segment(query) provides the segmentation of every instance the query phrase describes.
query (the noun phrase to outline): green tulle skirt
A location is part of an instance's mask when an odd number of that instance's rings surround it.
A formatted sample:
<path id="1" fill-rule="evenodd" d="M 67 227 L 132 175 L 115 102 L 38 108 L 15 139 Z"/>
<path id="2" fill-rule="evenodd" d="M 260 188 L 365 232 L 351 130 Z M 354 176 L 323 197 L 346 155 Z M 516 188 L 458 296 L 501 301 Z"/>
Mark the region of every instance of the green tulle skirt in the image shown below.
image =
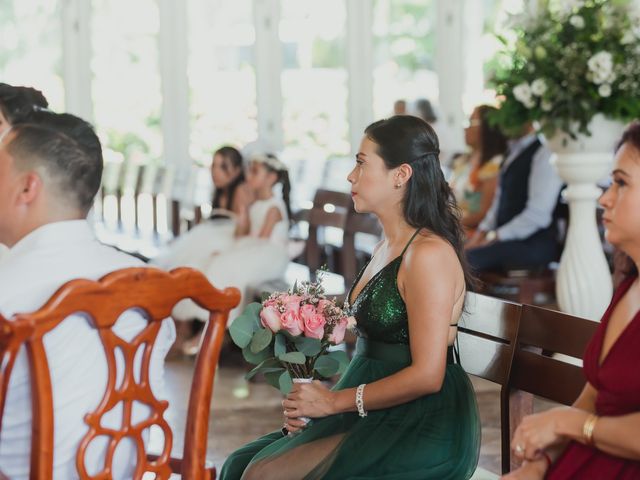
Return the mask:
<path id="1" fill-rule="evenodd" d="M 280 477 L 272 471 L 265 475 L 272 478 L 297 478 L 286 470 L 305 471 L 299 478 L 312 479 L 380 479 L 397 480 L 414 479 L 463 480 L 471 477 L 477 466 L 480 443 L 480 423 L 473 387 L 461 366 L 453 363 L 451 351 L 441 391 L 394 407 L 368 412 L 368 417 L 360 418 L 357 413 L 346 413 L 315 420 L 301 433 L 293 437 L 284 436 L 280 431 L 269 434 L 246 445 L 232 454 L 224 464 L 221 473 L 221 480 L 240 479 L 244 474 L 257 466 L 268 467 L 270 463 L 280 469 Z M 395 373 L 411 363 L 408 346 L 396 344 L 392 345 L 359 340 L 357 353 L 334 390 L 355 387 L 363 383 L 370 383 Z M 304 449 L 314 449 L 314 443 L 329 437 L 337 439 L 321 460 L 300 470 L 293 465 L 309 457 Z M 288 453 L 286 462 L 274 463 Z"/>

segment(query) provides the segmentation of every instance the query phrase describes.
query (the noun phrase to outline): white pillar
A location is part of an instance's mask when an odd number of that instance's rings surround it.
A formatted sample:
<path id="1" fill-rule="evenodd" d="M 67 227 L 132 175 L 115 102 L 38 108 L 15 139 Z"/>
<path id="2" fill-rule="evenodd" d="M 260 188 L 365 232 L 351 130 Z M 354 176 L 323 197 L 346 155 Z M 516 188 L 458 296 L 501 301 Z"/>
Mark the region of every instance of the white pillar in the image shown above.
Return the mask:
<path id="1" fill-rule="evenodd" d="M 348 103 L 349 135 L 352 155 L 356 155 L 362 137 L 364 128 L 374 120 L 373 105 L 373 35 L 372 31 L 373 17 L 373 3 L 369 0 L 347 0 L 347 57 L 348 79 Z"/>
<path id="2" fill-rule="evenodd" d="M 158 0 L 160 19 L 159 44 L 159 57 L 161 80 L 162 102 L 162 113 L 161 117 L 164 147 L 163 152 L 164 165 L 173 165 L 176 169 L 176 194 L 179 199 L 189 179 L 191 160 L 189 151 L 190 137 L 190 122 L 188 93 L 189 87 L 187 72 L 188 46 L 187 11 L 187 2 L 171 0 Z"/>
<path id="3" fill-rule="evenodd" d="M 93 106 L 91 90 L 92 77 L 90 68 L 92 55 L 90 26 L 91 22 L 91 2 L 84 0 L 63 0 L 61 14 L 62 18 L 63 74 L 65 96 L 65 110 L 88 121 L 93 122 Z"/>
<path id="4" fill-rule="evenodd" d="M 465 116 L 462 106 L 462 98 L 464 90 L 465 73 L 464 50 L 464 0 L 437 0 L 436 49 L 436 71 L 438 75 L 439 89 L 439 104 L 441 117 L 438 127 L 441 137 L 441 146 L 449 152 L 464 149 L 462 126 Z"/>
<path id="5" fill-rule="evenodd" d="M 280 0 L 254 0 L 255 44 L 255 58 L 257 101 L 257 115 L 259 140 L 271 146 L 276 150 L 282 150 L 283 144 L 281 75 L 282 67 L 282 48 L 279 36 Z"/>

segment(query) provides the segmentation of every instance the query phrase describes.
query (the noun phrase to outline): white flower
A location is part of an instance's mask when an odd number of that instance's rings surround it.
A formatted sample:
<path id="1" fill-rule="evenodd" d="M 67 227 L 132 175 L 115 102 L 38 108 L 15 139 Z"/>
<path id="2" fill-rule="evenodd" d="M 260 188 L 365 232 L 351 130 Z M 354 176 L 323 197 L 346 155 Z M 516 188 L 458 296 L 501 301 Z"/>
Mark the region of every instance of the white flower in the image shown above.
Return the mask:
<path id="1" fill-rule="evenodd" d="M 547 112 L 551 110 L 553 106 L 551 102 L 547 100 L 543 100 L 541 103 L 541 107 L 543 111 Z"/>
<path id="2" fill-rule="evenodd" d="M 570 18 L 570 23 L 577 29 L 583 29 L 585 26 L 585 22 L 583 17 L 578 15 L 572 15 Z"/>
<path id="3" fill-rule="evenodd" d="M 588 67 L 593 75 L 593 83 L 600 84 L 605 83 L 612 73 L 613 65 L 613 58 L 610 52 L 601 51 L 591 57 L 588 61 Z"/>
<path id="4" fill-rule="evenodd" d="M 598 89 L 598 93 L 601 97 L 605 98 L 610 96 L 612 92 L 611 86 L 608 84 L 602 84 Z"/>
<path id="5" fill-rule="evenodd" d="M 526 106 L 532 102 L 532 93 L 530 85 L 525 82 L 514 87 L 513 92 L 515 98 Z"/>
<path id="6" fill-rule="evenodd" d="M 584 5 L 584 0 L 563 0 L 557 5 L 559 14 L 565 17 L 565 18 L 570 15 L 575 11 L 583 7 Z"/>
<path id="7" fill-rule="evenodd" d="M 545 80 L 541 78 L 534 80 L 531 84 L 531 90 L 534 95 L 538 96 L 542 96 L 547 90 L 547 86 Z"/>
<path id="8" fill-rule="evenodd" d="M 635 36 L 633 31 L 629 30 L 627 30 L 624 34 L 621 40 L 621 44 L 626 45 L 633 43 L 635 40 Z"/>

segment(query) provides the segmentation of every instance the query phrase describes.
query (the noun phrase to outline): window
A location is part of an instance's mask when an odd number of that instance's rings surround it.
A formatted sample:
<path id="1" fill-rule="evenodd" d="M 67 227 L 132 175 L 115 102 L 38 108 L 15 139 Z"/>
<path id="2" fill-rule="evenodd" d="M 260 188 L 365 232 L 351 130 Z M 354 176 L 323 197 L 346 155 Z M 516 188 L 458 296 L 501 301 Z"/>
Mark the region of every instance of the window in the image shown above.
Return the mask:
<path id="1" fill-rule="evenodd" d="M 189 59 L 188 63 L 190 90 L 191 137 L 190 148 L 192 159 L 203 165 L 210 164 L 212 152 L 226 143 L 239 148 L 257 138 L 256 82 L 253 55 L 253 47 L 255 40 L 251 2 L 230 0 L 211 1 L 207 0 L 193 0 L 188 4 L 189 24 Z"/>
<path id="2" fill-rule="evenodd" d="M 4 2 L 0 14 L 0 71 L 0 81 L 14 85 L 30 86 L 42 91 L 49 102 L 51 108 L 60 111 L 64 109 L 64 86 L 62 78 L 62 45 L 60 7 L 57 0 L 9 0 Z"/>
<path id="3" fill-rule="evenodd" d="M 434 70 L 435 52 L 436 0 L 375 0 L 373 32 L 374 36 L 374 117 L 379 118 L 389 116 L 393 111 L 393 105 L 396 100 L 403 99 L 407 101 L 409 113 L 415 113 L 415 101 L 426 97 L 433 105 L 438 103 L 438 77 Z"/>
<path id="4" fill-rule="evenodd" d="M 93 48 L 92 65 L 93 80 L 92 84 L 95 124 L 104 146 L 106 161 L 123 160 L 135 163 L 157 162 L 162 154 L 163 145 L 160 121 L 162 104 L 158 52 L 159 12 L 155 0 L 94 0 L 93 4 L 91 31 Z"/>

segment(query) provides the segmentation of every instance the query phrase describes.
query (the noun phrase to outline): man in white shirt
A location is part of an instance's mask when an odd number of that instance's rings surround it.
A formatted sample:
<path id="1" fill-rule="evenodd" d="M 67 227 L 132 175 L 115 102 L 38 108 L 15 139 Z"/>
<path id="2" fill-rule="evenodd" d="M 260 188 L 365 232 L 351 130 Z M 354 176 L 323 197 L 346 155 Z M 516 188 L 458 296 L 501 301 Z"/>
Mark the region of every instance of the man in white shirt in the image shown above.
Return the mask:
<path id="1" fill-rule="evenodd" d="M 498 270 L 512 268 L 524 268 L 543 267 L 557 258 L 557 234 L 553 220 L 553 214 L 558 200 L 562 182 L 550 162 L 551 153 L 529 126 L 523 136 L 509 143 L 509 152 L 501 166 L 498 187 L 491 206 L 478 228 L 477 232 L 467 243 L 467 257 L 470 264 L 476 271 Z"/>
<path id="2" fill-rule="evenodd" d="M 32 312 L 42 306 L 61 285 L 75 278 L 98 279 L 116 269 L 145 265 L 137 259 L 100 244 L 85 219 L 101 181 L 102 161 L 98 140 L 90 125 L 74 116 L 74 129 L 68 129 L 69 117 L 59 118 L 52 114 L 46 123 L 15 125 L 0 138 L 0 241 L 11 248 L 0 264 L 0 312 L 6 319 L 19 312 Z M 87 430 L 82 417 L 96 408 L 103 396 L 107 377 L 107 367 L 101 340 L 81 313 L 67 318 L 44 339 L 52 380 L 54 408 L 54 479 L 78 479 L 75 462 L 78 445 Z M 25 352 L 22 348 L 15 363 L 7 396 L 0 438 L 0 470 L 11 479 L 28 479 L 31 432 L 31 404 L 30 379 Z M 152 388 L 156 396 L 162 397 L 164 357 L 175 337 L 173 322 L 165 319 L 152 354 L 150 376 Z M 131 478 L 136 452 L 127 439 L 119 445 L 113 465 L 116 478 Z M 140 312 L 127 311 L 113 329 L 124 340 L 133 338 L 147 323 Z M 84 461 L 90 473 L 97 473 L 104 468 L 104 442 L 91 443 Z M 119 404 L 102 423 L 116 428 L 122 423 Z M 138 422 L 148 417 L 146 406 L 134 407 L 133 421 Z M 86 145 L 98 145 L 96 150 Z M 119 369 L 122 361 L 117 356 Z"/>

